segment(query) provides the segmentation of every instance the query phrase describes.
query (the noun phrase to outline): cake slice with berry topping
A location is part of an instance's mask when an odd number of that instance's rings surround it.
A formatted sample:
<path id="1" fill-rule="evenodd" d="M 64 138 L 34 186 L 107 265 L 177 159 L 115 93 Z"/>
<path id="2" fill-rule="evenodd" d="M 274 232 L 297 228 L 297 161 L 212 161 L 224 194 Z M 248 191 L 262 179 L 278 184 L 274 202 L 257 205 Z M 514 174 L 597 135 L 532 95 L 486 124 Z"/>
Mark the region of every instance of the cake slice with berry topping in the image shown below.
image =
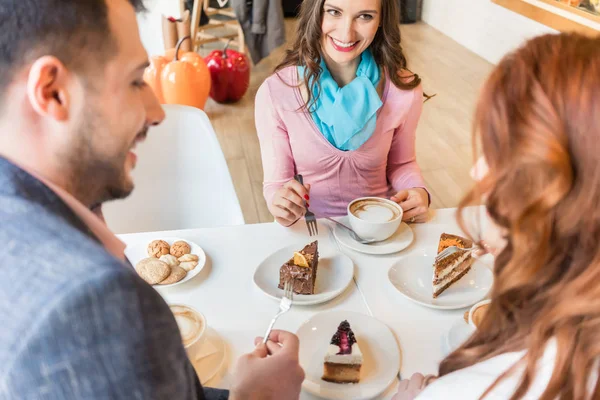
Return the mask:
<path id="1" fill-rule="evenodd" d="M 353 332 L 348 321 L 345 320 L 339 324 L 337 331 L 332 338 L 324 362 L 324 373 L 322 379 L 329 382 L 338 383 L 358 383 L 360 379 L 360 373 L 363 361 L 363 357 Z"/>

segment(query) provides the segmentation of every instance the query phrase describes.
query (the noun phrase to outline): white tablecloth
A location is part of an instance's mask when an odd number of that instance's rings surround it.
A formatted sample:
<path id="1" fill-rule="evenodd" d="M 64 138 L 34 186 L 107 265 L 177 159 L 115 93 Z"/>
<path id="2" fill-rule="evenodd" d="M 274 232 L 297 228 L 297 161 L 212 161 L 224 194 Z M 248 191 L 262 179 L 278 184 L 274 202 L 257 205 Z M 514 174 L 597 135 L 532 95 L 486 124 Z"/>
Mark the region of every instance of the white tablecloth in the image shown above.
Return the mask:
<path id="1" fill-rule="evenodd" d="M 305 223 L 301 221 L 291 228 L 285 228 L 274 223 L 212 229 L 201 229 L 131 234 L 119 236 L 128 244 L 148 241 L 162 237 L 180 237 L 197 243 L 206 251 L 208 264 L 199 275 L 189 282 L 175 287 L 157 289 L 167 302 L 189 304 L 204 314 L 209 325 L 225 340 L 228 350 L 228 364 L 224 371 L 209 382 L 207 386 L 226 388 L 230 387 L 232 366 L 240 355 L 253 350 L 253 338 L 262 335 L 278 308 L 277 302 L 263 294 L 253 283 L 254 270 L 264 258 L 276 250 L 289 244 L 308 238 Z M 342 295 L 327 303 L 308 307 L 295 307 L 279 319 L 276 328 L 295 332 L 303 322 L 316 313 L 327 310 L 350 310 L 371 315 L 387 324 L 398 338 L 402 352 L 402 375 L 407 378 L 414 372 L 437 373 L 437 365 L 443 356 L 442 340 L 449 328 L 462 314 L 465 310 L 447 311 L 438 311 L 418 305 L 401 296 L 388 280 L 388 269 L 401 257 L 423 247 L 435 248 L 442 232 L 459 233 L 455 220 L 455 209 L 436 210 L 429 224 L 412 225 L 416 238 L 410 247 L 399 253 L 386 256 L 371 256 L 340 247 L 341 251 L 352 259 L 355 265 L 355 281 Z M 319 241 L 334 241 L 330 230 L 331 222 L 319 221 Z M 389 399 L 395 391 L 396 382 L 381 398 Z M 301 399 L 316 399 L 311 395 L 303 392 Z"/>

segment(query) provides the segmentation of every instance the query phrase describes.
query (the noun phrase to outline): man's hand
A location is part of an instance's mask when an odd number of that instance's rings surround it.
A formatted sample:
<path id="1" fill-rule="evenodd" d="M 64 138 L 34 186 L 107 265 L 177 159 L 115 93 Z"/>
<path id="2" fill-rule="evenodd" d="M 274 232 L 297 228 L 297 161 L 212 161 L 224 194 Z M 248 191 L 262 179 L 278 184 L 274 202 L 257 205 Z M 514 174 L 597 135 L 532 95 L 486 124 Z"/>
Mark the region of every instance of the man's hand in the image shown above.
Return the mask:
<path id="1" fill-rule="evenodd" d="M 273 330 L 266 345 L 262 344 L 262 338 L 256 338 L 255 342 L 257 346 L 254 351 L 241 357 L 238 362 L 234 372 L 234 381 L 230 394 L 229 400 L 295 400 L 299 398 L 302 384 L 305 376 L 303 369 L 299 365 L 299 340 L 294 334 L 283 331 Z"/>

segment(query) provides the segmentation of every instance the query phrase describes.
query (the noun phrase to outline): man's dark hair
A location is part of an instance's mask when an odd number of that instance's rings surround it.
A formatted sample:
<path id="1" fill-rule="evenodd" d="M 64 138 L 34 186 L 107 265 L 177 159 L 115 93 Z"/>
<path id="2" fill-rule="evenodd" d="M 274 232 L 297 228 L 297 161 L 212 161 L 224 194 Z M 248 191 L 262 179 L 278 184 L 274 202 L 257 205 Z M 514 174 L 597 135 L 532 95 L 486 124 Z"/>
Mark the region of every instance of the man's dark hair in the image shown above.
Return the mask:
<path id="1" fill-rule="evenodd" d="M 69 68 L 77 71 L 90 62 L 98 62 L 110 57 L 107 53 L 115 50 L 115 43 L 110 34 L 107 0 L 0 0 L 0 102 L 17 69 L 43 55 L 51 55 L 56 57 Z M 138 12 L 144 9 L 143 0 L 124 0 L 133 5 Z"/>

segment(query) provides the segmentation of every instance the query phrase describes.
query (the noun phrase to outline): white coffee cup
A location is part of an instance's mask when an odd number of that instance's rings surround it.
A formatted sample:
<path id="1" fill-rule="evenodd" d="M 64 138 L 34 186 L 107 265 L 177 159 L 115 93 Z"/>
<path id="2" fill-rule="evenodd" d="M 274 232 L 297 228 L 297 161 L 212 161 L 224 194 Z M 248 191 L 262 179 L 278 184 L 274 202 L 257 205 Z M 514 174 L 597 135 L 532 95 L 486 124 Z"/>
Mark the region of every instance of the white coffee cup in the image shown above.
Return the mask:
<path id="1" fill-rule="evenodd" d="M 205 316 L 190 306 L 179 304 L 171 304 L 170 308 L 176 319 L 180 332 L 183 344 L 190 360 L 194 362 L 199 356 L 206 337 L 207 325 Z"/>
<path id="2" fill-rule="evenodd" d="M 479 308 L 483 306 L 485 306 L 491 303 L 491 300 L 487 299 L 489 300 L 484 300 L 473 305 L 470 310 L 468 316 L 468 322 L 470 326 L 476 329 L 479 328 L 474 320 L 474 316 Z M 480 320 L 479 318 L 475 318 L 475 320 Z M 479 310 L 482 311 L 484 310 Z"/>
<path id="3" fill-rule="evenodd" d="M 364 239 L 381 241 L 389 238 L 396 232 L 402 220 L 403 212 L 402 208 L 396 203 L 387 199 L 375 197 L 365 197 L 353 200 L 347 207 L 348 215 L 351 227 L 357 235 Z"/>

